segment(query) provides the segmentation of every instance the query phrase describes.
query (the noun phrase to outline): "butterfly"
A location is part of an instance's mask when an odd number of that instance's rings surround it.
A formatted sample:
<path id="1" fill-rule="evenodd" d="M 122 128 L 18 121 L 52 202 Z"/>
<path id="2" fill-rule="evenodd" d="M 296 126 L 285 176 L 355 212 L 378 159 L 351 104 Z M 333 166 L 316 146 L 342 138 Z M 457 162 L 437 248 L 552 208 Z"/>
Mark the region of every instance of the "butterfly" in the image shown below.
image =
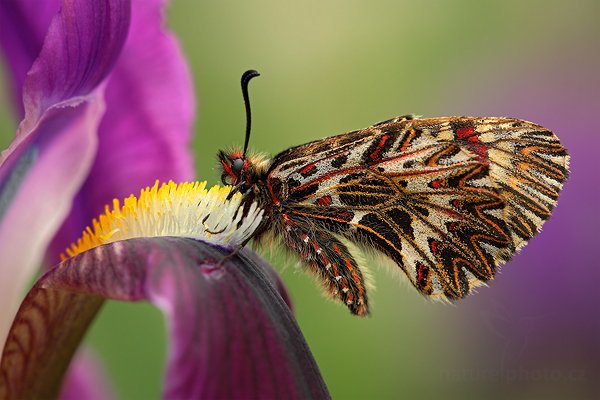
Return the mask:
<path id="1" fill-rule="evenodd" d="M 461 117 L 421 118 L 405 115 L 375 124 L 367 128 L 315 141 L 288 149 L 269 159 L 262 156 L 247 155 L 251 118 L 247 87 L 249 80 L 260 74 L 252 70 L 242 75 L 242 87 L 247 114 L 246 140 L 243 150 L 220 151 L 218 156 L 222 170 L 222 180 L 243 194 L 245 207 L 256 201 L 264 210 L 264 219 L 252 238 L 258 241 L 268 236 L 276 237 L 316 275 L 328 295 L 344 303 L 354 315 L 368 315 L 369 309 L 365 272 L 354 249 L 373 249 L 391 259 L 420 293 L 438 299 L 457 300 L 493 278 L 500 265 L 506 262 L 536 234 L 555 206 L 559 193 L 568 174 L 569 156 L 555 135 L 541 126 L 519 119 L 487 117 Z"/>

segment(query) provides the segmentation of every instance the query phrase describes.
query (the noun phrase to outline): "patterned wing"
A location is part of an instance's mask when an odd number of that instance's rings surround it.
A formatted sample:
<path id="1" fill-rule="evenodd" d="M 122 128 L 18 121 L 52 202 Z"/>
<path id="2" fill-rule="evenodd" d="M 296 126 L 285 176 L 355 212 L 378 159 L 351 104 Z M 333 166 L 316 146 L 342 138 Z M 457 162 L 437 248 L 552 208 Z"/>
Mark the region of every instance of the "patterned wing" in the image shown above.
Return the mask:
<path id="1" fill-rule="evenodd" d="M 525 121 L 507 118 L 456 117 L 425 119 L 399 117 L 362 130 L 293 148 L 276 156 L 268 174 L 267 183 L 273 197 L 279 200 L 287 213 L 296 213 L 304 219 L 310 218 L 317 226 L 353 240 L 367 247 L 375 248 L 392 258 L 404 271 L 414 286 L 424 294 L 451 299 L 463 297 L 475 286 L 492 278 L 497 268 L 538 231 L 555 206 L 559 192 L 567 175 L 568 155 L 554 134 L 543 127 Z"/>

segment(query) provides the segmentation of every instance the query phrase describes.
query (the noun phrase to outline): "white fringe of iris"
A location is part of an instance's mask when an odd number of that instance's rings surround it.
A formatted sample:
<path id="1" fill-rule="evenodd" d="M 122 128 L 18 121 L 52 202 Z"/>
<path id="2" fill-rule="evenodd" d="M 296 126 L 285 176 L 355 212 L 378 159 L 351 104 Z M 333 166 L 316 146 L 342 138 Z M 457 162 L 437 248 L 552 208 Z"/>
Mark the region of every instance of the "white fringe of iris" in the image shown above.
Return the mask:
<path id="1" fill-rule="evenodd" d="M 118 199 L 113 200 L 112 210 L 107 204 L 104 213 L 92 221 L 92 226 L 85 229 L 80 239 L 69 247 L 61 257 L 65 259 L 100 245 L 122 240 L 140 237 L 174 236 L 192 238 L 224 247 L 231 248 L 242 244 L 250 238 L 262 220 L 263 211 L 253 202 L 245 214 L 240 209 L 242 198 L 241 193 L 235 193 L 228 201 L 227 197 L 232 189 L 231 185 L 223 187 L 216 185 L 207 190 L 205 182 L 197 182 L 176 184 L 172 181 L 159 185 L 158 180 L 153 186 L 141 190 L 139 197 L 132 195 L 124 199 L 122 207 Z"/>

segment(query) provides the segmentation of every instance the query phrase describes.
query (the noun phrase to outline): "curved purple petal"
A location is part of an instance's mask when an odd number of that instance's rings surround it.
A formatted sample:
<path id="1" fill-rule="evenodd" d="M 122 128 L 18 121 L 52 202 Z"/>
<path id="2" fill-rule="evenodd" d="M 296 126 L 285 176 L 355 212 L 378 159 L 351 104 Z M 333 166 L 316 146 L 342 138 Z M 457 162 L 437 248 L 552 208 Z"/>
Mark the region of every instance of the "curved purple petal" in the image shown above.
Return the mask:
<path id="1" fill-rule="evenodd" d="M 12 92 L 13 106 L 20 120 L 24 116 L 24 111 L 22 97 L 22 90 L 26 75 L 40 51 L 51 20 L 59 9 L 59 0 L 53 0 L 42 1 L 36 0 L 6 0 L 0 2 L 0 50 L 4 55 L 4 59 L 8 67 L 7 71 L 12 78 L 9 85 Z"/>
<path id="2" fill-rule="evenodd" d="M 58 256 L 71 241 L 80 234 L 91 219 L 103 211 L 105 204 L 109 204 L 113 198 L 124 198 L 143 187 L 151 186 L 156 180 L 182 182 L 193 178 L 194 164 L 189 148 L 194 118 L 195 103 L 192 80 L 177 40 L 162 26 L 164 0 L 133 0 L 131 27 L 124 49 L 109 79 L 106 91 L 107 110 L 100 127 L 98 153 L 86 182 L 75 199 L 71 213 L 54 240 L 49 253 L 49 265 L 58 262 Z"/>
<path id="3" fill-rule="evenodd" d="M 97 128 L 104 111 L 101 82 L 107 75 L 124 42 L 129 20 L 128 2 L 124 0 L 98 1 L 75 0 L 65 2 L 49 28 L 41 53 L 27 77 L 24 89 L 26 116 L 19 128 L 16 139 L 2 155 L 0 163 L 0 251 L 4 263 L 0 271 L 0 295 L 4 310 L 0 318 L 0 343 L 4 339 L 21 291 L 38 267 L 48 243 L 67 213 L 72 199 L 82 183 L 90 167 L 97 148 Z"/>
<path id="4" fill-rule="evenodd" d="M 277 290 L 266 263 L 247 250 L 236 256 L 224 258 L 226 252 L 191 239 L 168 237 L 135 239 L 113 243 L 92 249 L 64 262 L 41 278 L 27 296 L 11 330 L 0 366 L 0 397 L 7 393 L 15 397 L 36 397 L 56 393 L 57 385 L 50 380 L 60 377 L 81 337 L 105 297 L 128 301 L 150 300 L 165 312 L 171 340 L 164 393 L 164 398 L 279 398 L 292 399 L 329 398 L 328 392 L 293 316 Z"/>

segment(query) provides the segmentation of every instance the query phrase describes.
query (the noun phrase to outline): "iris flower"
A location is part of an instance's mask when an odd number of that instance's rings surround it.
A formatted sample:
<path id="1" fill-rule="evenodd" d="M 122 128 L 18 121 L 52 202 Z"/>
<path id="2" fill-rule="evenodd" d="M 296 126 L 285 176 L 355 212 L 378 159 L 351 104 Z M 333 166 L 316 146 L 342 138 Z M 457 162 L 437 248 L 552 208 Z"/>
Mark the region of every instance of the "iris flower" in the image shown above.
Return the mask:
<path id="1" fill-rule="evenodd" d="M 192 179 L 193 163 L 188 150 L 194 105 L 190 76 L 175 38 L 162 25 L 163 0 L 65 0 L 59 2 L 0 1 L 0 41 L 11 78 L 15 107 L 22 120 L 12 143 L 2 155 L 0 166 L 0 305 L 0 343 L 5 343 L 0 364 L 0 398 L 43 398 L 59 396 L 65 372 L 86 330 L 106 298 L 127 301 L 150 301 L 165 313 L 170 341 L 163 396 L 169 398 L 327 398 L 328 392 L 292 314 L 284 287 L 273 269 L 251 251 L 238 249 L 263 217 L 260 208 L 239 211 L 239 195 L 227 200 L 228 188 L 206 188 L 204 183 L 158 185 L 155 181 L 183 181 Z M 42 265 L 46 270 L 23 299 L 22 293 Z M 78 396 L 71 385 L 62 389 L 63 396 Z"/>

